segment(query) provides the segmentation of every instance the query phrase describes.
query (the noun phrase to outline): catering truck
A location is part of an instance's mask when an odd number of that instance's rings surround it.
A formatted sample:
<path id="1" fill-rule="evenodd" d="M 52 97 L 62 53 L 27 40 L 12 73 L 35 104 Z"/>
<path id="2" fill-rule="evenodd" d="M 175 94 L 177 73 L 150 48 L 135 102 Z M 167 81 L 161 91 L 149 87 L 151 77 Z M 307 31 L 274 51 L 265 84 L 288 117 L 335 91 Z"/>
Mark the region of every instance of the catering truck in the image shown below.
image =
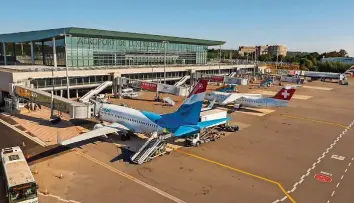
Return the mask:
<path id="1" fill-rule="evenodd" d="M 10 148 L 5 148 L 1 150 L 1 157 L 2 169 L 5 185 L 6 193 L 9 203 L 38 203 L 37 190 L 37 185 L 31 171 L 29 167 L 22 151 L 19 147 L 12 147 Z"/>

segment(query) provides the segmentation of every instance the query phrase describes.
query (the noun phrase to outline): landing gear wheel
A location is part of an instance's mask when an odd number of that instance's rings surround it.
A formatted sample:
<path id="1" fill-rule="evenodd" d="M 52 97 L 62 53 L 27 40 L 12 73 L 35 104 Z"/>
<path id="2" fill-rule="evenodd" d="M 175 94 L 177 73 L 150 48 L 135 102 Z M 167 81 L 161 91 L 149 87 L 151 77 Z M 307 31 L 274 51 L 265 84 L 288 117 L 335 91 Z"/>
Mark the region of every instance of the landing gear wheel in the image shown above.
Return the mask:
<path id="1" fill-rule="evenodd" d="M 196 147 L 199 147 L 201 143 L 199 140 L 197 143 L 196 141 Z"/>

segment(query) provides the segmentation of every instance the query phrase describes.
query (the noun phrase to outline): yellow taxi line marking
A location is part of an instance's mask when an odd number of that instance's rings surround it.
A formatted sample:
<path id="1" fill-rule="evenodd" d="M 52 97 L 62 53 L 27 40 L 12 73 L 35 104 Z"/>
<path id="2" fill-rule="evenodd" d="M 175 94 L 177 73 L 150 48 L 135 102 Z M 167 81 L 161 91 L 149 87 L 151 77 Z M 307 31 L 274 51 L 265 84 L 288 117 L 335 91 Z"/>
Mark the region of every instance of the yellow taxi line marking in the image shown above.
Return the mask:
<path id="1" fill-rule="evenodd" d="M 128 179 L 134 182 L 163 196 L 177 203 L 186 203 L 186 202 L 165 192 L 138 179 L 119 170 L 94 158 L 88 155 L 76 150 L 72 150 L 74 151 L 79 155 L 101 166 L 111 171 Z"/>
<path id="2" fill-rule="evenodd" d="M 187 152 L 177 149 L 175 151 L 179 152 L 192 157 L 220 166 L 237 172 L 253 177 L 270 183 L 277 185 L 281 190 L 289 199 L 292 203 L 296 203 L 294 199 L 288 194 L 282 185 L 278 182 L 261 176 L 239 169 L 223 164 L 206 158 L 200 156 Z"/>
<path id="3" fill-rule="evenodd" d="M 280 114 L 280 116 L 288 118 L 303 120 L 312 121 L 312 122 L 325 124 L 338 126 L 343 128 L 346 129 L 350 130 L 350 128 L 342 124 L 331 122 L 319 120 L 303 117 L 288 115 L 284 114 Z"/>

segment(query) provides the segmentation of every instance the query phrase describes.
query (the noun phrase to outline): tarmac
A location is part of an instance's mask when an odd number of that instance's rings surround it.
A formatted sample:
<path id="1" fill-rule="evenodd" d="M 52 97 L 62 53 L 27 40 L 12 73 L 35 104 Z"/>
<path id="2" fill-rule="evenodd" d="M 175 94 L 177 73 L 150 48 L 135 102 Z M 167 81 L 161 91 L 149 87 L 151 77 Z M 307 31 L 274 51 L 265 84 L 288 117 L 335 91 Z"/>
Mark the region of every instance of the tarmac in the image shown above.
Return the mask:
<path id="1" fill-rule="evenodd" d="M 79 147 L 72 149 L 53 150 L 55 146 L 43 148 L 27 140 L 26 149 L 37 155 L 30 161 L 31 169 L 40 172 L 34 176 L 40 186 L 39 193 L 40 202 L 116 202 L 120 201 L 129 202 L 276 202 L 342 203 L 354 201 L 350 191 L 354 186 L 352 172 L 354 153 L 352 145 L 354 138 L 354 114 L 353 99 L 354 89 L 350 86 L 341 86 L 335 83 L 317 81 L 305 84 L 306 87 L 298 87 L 294 95 L 305 95 L 307 99 L 292 98 L 287 108 L 265 109 L 248 109 L 240 111 L 231 107 L 226 107 L 232 117 L 232 123 L 240 125 L 241 131 L 229 134 L 221 139 L 195 147 L 188 148 L 182 147 L 168 154 L 141 165 L 135 165 L 128 162 L 132 152 L 118 144 L 119 136 L 105 140 L 98 139 L 93 142 L 87 142 Z M 184 99 L 168 95 L 177 103 L 175 107 L 168 107 L 152 101 L 154 93 L 142 92 L 141 100 L 111 99 L 112 103 L 125 103 L 134 108 L 153 111 L 160 113 L 173 112 Z M 1 140 L 9 140 L 8 145 L 21 143 L 26 138 L 0 124 L 0 129 L 8 129 Z M 274 86 L 260 91 L 276 93 L 280 87 Z M 239 92 L 253 92 L 247 87 L 239 87 Z M 89 129 L 95 122 L 84 126 Z M 48 196 L 43 195 L 45 190 L 49 192 Z"/>

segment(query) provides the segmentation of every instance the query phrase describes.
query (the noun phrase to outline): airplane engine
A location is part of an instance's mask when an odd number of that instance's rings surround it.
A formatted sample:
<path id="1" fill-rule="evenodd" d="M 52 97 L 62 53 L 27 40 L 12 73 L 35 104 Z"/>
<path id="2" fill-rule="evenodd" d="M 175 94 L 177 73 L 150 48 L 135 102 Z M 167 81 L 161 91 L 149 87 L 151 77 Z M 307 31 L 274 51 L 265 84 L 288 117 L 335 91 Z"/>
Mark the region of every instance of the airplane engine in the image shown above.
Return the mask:
<path id="1" fill-rule="evenodd" d="M 96 124 L 93 129 L 96 129 L 104 127 L 102 124 Z"/>

